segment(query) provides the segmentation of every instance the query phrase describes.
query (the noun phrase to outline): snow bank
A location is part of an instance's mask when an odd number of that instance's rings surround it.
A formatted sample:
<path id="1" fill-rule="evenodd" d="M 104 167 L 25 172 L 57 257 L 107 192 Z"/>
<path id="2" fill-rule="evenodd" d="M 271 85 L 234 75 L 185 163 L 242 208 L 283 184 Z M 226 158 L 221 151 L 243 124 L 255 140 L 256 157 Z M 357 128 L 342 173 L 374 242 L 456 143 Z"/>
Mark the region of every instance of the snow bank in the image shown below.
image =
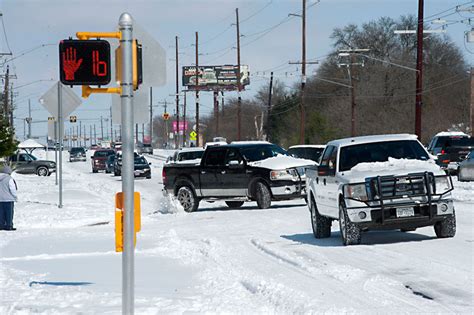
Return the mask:
<path id="1" fill-rule="evenodd" d="M 443 173 L 438 165 L 436 165 L 434 161 L 430 160 L 424 161 L 420 160 L 406 159 L 399 159 L 389 158 L 389 160 L 385 162 L 362 163 L 358 164 L 352 168 L 349 172 L 352 174 L 357 175 L 363 173 L 373 173 L 378 172 L 382 173 L 389 172 L 399 174 L 404 174 L 414 172 L 426 171 L 430 171 L 436 174 L 440 174 Z"/>
<path id="2" fill-rule="evenodd" d="M 317 165 L 317 163 L 311 160 L 295 158 L 290 156 L 278 155 L 279 156 L 269 158 L 261 161 L 250 162 L 249 165 L 256 167 L 260 167 L 265 168 L 276 170 L 297 167 Z"/>

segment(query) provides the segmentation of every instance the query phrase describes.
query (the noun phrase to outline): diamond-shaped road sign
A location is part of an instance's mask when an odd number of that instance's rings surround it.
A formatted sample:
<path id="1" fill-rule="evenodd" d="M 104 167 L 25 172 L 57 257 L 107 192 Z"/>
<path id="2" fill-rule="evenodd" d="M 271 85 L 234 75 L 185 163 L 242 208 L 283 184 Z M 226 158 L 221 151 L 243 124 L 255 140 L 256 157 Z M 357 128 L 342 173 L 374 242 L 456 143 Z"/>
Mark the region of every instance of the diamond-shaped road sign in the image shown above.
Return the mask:
<path id="1" fill-rule="evenodd" d="M 63 85 L 62 89 L 62 110 L 63 118 L 65 118 L 71 114 L 82 102 L 81 98 L 78 97 L 73 91 L 73 90 Z M 51 116 L 58 117 L 58 86 L 59 82 L 55 83 L 44 95 L 40 97 L 39 102 L 47 109 Z"/>
<path id="2" fill-rule="evenodd" d="M 63 85 L 61 90 L 62 92 L 62 109 L 63 119 L 70 115 L 82 102 L 81 98 L 76 95 L 73 90 Z M 58 82 L 52 86 L 44 95 L 40 97 L 39 101 L 48 111 L 53 117 L 58 117 L 58 84 L 62 84 Z M 54 121 L 49 120 L 48 129 L 48 135 L 50 138 L 54 138 Z M 64 127 L 63 129 L 63 136 L 64 134 Z"/>

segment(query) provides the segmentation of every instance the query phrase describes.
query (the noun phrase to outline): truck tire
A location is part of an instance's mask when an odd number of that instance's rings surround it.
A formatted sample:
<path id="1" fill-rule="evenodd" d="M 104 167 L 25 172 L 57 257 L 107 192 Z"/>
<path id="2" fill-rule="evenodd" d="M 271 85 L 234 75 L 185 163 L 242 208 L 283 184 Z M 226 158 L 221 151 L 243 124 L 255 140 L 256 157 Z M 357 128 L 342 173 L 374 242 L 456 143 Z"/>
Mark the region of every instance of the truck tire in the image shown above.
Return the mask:
<path id="1" fill-rule="evenodd" d="M 339 202 L 339 222 L 341 235 L 344 246 L 353 245 L 357 245 L 361 243 L 361 230 L 357 225 L 350 221 L 343 201 Z"/>
<path id="2" fill-rule="evenodd" d="M 454 214 L 446 218 L 442 221 L 436 223 L 434 226 L 435 233 L 438 238 L 450 238 L 455 236 L 456 232 L 456 220 L 455 213 L 452 213 Z"/>
<path id="3" fill-rule="evenodd" d="M 225 201 L 225 202 L 229 208 L 240 208 L 244 203 L 244 201 Z"/>
<path id="4" fill-rule="evenodd" d="M 94 173 L 98 173 L 98 170 L 93 168 L 92 171 Z"/>
<path id="5" fill-rule="evenodd" d="M 309 206 L 311 215 L 311 223 L 314 237 L 318 239 L 323 238 L 327 238 L 331 236 L 331 223 L 332 223 L 331 219 L 330 219 L 319 214 L 316 204 L 313 198 L 311 198 L 311 201 Z"/>
<path id="6" fill-rule="evenodd" d="M 43 166 L 41 166 L 36 169 L 36 174 L 39 176 L 47 176 L 49 175 L 49 171 L 47 167 Z"/>
<path id="7" fill-rule="evenodd" d="M 107 168 L 105 172 L 107 173 L 111 173 L 112 172 L 108 169 Z"/>
<path id="8" fill-rule="evenodd" d="M 197 210 L 199 204 L 199 200 L 195 195 L 192 189 L 188 186 L 183 186 L 178 189 L 177 196 L 177 198 L 181 205 L 187 213 L 188 212 L 192 212 L 196 210 Z"/>
<path id="9" fill-rule="evenodd" d="M 255 191 L 256 191 L 255 195 L 258 207 L 261 209 L 265 209 L 270 207 L 271 205 L 271 194 L 269 189 L 265 184 L 261 182 L 257 182 Z"/>

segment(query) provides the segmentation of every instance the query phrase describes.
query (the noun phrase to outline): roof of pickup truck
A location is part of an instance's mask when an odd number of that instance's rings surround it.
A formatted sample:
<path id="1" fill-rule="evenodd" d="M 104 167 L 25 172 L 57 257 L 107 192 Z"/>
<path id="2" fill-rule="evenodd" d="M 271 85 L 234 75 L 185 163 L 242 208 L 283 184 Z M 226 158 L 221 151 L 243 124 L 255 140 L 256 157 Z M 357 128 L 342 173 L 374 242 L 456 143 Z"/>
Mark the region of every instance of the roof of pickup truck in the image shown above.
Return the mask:
<path id="1" fill-rule="evenodd" d="M 417 136 L 409 134 L 389 134 L 387 135 L 378 135 L 364 136 L 347 138 L 330 141 L 327 145 L 331 145 L 339 147 L 341 146 L 345 146 L 361 144 L 379 142 L 389 141 L 412 140 L 417 140 Z"/>

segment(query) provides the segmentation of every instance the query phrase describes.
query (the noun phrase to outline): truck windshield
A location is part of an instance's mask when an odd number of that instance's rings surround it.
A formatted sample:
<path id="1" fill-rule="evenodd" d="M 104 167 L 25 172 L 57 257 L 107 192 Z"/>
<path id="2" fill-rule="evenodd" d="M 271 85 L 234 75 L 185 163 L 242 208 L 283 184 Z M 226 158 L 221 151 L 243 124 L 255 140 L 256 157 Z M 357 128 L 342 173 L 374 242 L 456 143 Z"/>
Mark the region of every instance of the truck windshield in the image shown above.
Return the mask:
<path id="1" fill-rule="evenodd" d="M 428 160 L 429 158 L 427 153 L 417 141 L 409 140 L 404 140 L 400 141 L 394 141 L 371 143 L 342 147 L 340 151 L 340 156 L 339 160 L 340 162 L 339 171 L 342 172 L 350 170 L 359 163 L 383 162 L 388 161 L 389 157 L 397 159 L 405 159 Z"/>
<path id="2" fill-rule="evenodd" d="M 288 155 L 286 151 L 280 147 L 276 145 L 272 144 L 273 145 L 263 145 L 243 147 L 240 151 L 247 161 L 250 162 L 258 161 L 277 156 L 278 155 Z"/>

